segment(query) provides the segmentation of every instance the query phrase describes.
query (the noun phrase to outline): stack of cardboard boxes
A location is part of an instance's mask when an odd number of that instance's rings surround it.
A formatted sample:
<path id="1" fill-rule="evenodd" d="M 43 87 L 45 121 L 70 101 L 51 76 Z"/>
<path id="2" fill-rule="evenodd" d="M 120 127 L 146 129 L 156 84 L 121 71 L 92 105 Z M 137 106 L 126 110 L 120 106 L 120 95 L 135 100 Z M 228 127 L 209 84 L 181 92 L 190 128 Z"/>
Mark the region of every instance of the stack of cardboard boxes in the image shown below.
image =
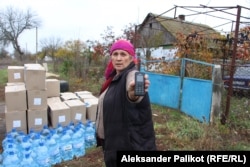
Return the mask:
<path id="1" fill-rule="evenodd" d="M 26 94 L 26 89 L 24 83 L 24 67 L 22 66 L 10 66 L 12 67 L 8 67 L 8 82 L 6 86 L 5 87 L 5 111 L 6 127 L 6 131 L 8 132 L 15 128 L 20 131 L 27 133 L 26 114 L 27 107 Z"/>
<path id="2" fill-rule="evenodd" d="M 14 128 L 23 132 L 28 133 L 30 129 L 38 130 L 42 129 L 44 125 L 47 125 L 47 96 L 45 80 L 45 70 L 41 65 L 37 64 L 26 64 L 23 66 L 8 66 L 8 82 L 5 88 L 5 99 L 6 105 L 5 109 L 6 125 L 6 131 L 9 132 Z"/>
<path id="3" fill-rule="evenodd" d="M 48 117 L 49 125 L 53 127 L 54 129 L 60 123 L 61 125 L 66 126 L 70 121 L 70 116 L 69 118 L 70 112 L 69 107 L 68 107 L 64 104 L 62 102 L 60 98 L 60 82 L 56 79 L 46 79 L 47 90 L 48 94 L 47 92 L 48 113 Z"/>
<path id="4" fill-rule="evenodd" d="M 68 126 L 71 122 L 75 123 L 79 122 L 86 123 L 86 120 L 95 121 L 98 98 L 92 95 L 92 93 L 87 91 L 74 92 L 60 92 L 60 81 L 57 79 L 46 79 L 46 71 L 44 67 L 39 64 L 26 64 L 23 66 L 8 66 L 8 82 L 5 88 L 5 97 L 6 107 L 5 111 L 6 123 L 6 132 L 10 132 L 13 128 L 28 133 L 31 129 L 35 131 L 40 131 L 46 125 L 55 129 L 60 124 L 63 126 Z"/>
<path id="5" fill-rule="evenodd" d="M 44 67 L 39 64 L 25 64 L 24 67 L 24 82 L 26 87 L 27 93 L 27 123 L 28 132 L 32 129 L 35 131 L 39 131 L 46 125 L 48 125 L 47 112 L 47 92 L 45 78 L 46 80 L 46 72 Z"/>

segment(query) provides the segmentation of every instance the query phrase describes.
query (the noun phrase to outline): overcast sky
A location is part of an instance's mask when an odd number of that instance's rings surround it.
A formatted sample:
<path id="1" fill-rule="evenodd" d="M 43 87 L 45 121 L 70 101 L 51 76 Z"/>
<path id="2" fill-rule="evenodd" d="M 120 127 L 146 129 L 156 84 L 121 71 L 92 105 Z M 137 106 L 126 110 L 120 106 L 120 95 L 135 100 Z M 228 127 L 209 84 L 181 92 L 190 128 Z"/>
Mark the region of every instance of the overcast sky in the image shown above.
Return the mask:
<path id="1" fill-rule="evenodd" d="M 57 38 L 61 38 L 63 41 L 79 39 L 83 41 L 92 40 L 101 40 L 101 36 L 107 28 L 108 26 L 112 27 L 116 35 L 117 36 L 122 34 L 122 29 L 131 23 L 140 24 L 150 12 L 157 14 L 163 13 L 169 10 L 175 6 L 198 6 L 203 5 L 217 7 L 224 6 L 235 6 L 240 5 L 246 7 L 250 7 L 250 0 L 174 0 L 0 0 L 0 10 L 4 9 L 9 6 L 23 10 L 31 9 L 33 11 L 38 15 L 42 23 L 37 32 L 38 42 L 43 39 L 48 39 L 52 37 Z M 32 30 L 28 30 L 22 35 L 20 40 L 21 48 L 25 48 L 30 52 L 34 53 L 36 49 L 36 29 Z M 206 24 L 213 27 L 221 24 L 221 20 L 217 22 L 213 18 L 202 15 L 197 15 L 191 18 L 186 18 L 186 20 L 198 23 Z M 178 10 L 177 14 L 187 14 L 188 10 Z M 173 17 L 173 9 L 171 12 L 167 12 L 164 16 Z M 209 9 L 198 8 L 193 10 L 204 12 Z M 226 27 L 220 27 L 220 29 L 226 30 Z M 38 52 L 40 49 L 38 45 Z M 222 22 L 228 22 L 227 20 Z"/>

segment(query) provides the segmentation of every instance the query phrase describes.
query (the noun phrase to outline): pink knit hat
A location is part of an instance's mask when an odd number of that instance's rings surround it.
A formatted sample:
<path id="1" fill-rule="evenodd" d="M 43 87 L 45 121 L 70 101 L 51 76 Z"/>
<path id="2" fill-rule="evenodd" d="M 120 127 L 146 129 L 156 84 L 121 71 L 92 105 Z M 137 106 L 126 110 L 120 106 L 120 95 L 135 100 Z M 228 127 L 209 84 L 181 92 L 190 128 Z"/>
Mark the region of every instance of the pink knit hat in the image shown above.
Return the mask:
<path id="1" fill-rule="evenodd" d="M 124 39 L 119 39 L 121 40 L 116 40 L 118 41 L 114 42 L 110 49 L 110 55 L 112 55 L 113 51 L 118 50 L 122 50 L 126 51 L 132 56 L 135 58 L 135 52 L 134 47 L 129 41 Z"/>
<path id="2" fill-rule="evenodd" d="M 110 49 L 110 55 L 112 55 L 112 53 L 116 50 L 123 50 L 127 52 L 133 57 L 135 63 L 136 61 L 135 52 L 134 47 L 129 41 L 124 39 L 120 39 L 113 43 Z M 114 68 L 112 63 L 111 60 L 110 61 L 107 66 L 105 70 L 105 78 L 107 79 L 113 70 Z"/>

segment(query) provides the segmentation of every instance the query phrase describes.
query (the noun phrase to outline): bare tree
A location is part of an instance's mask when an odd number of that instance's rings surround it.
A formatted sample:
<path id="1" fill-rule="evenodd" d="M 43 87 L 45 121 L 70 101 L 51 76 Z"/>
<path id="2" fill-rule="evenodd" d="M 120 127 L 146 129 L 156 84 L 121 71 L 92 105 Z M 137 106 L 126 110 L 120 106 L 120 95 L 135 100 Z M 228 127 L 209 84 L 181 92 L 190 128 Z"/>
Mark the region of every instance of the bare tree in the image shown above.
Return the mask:
<path id="1" fill-rule="evenodd" d="M 20 47 L 19 42 L 19 38 L 22 33 L 26 30 L 36 28 L 40 26 L 40 22 L 36 14 L 29 9 L 28 8 L 26 12 L 16 9 L 12 7 L 6 7 L 8 8 L 4 11 L 0 11 L 0 43 L 6 46 L 10 44 L 12 45 L 15 50 L 15 52 L 19 53 L 21 62 L 23 60 L 24 52 Z"/>
<path id="2" fill-rule="evenodd" d="M 137 33 L 136 35 L 135 30 L 136 24 L 134 23 L 129 23 L 129 25 L 126 25 L 122 31 L 123 31 L 122 38 L 129 40 L 131 43 L 136 44 L 136 41 L 135 40 L 139 37 L 136 37 Z"/>
<path id="3" fill-rule="evenodd" d="M 101 34 L 101 36 L 103 40 L 103 45 L 105 54 L 109 54 L 109 49 L 114 41 L 116 40 L 115 35 L 114 31 L 113 33 L 113 28 L 112 26 L 108 26 L 106 30 L 105 30 L 103 34 Z"/>
<path id="4" fill-rule="evenodd" d="M 40 42 L 42 49 L 42 50 L 44 57 L 42 57 L 42 59 L 46 56 L 51 57 L 51 58 L 53 62 L 53 67 L 55 72 L 56 70 L 55 64 L 56 62 L 56 56 L 55 54 L 57 50 L 61 47 L 62 47 L 62 40 L 59 38 L 52 37 L 48 39 L 42 39 Z"/>

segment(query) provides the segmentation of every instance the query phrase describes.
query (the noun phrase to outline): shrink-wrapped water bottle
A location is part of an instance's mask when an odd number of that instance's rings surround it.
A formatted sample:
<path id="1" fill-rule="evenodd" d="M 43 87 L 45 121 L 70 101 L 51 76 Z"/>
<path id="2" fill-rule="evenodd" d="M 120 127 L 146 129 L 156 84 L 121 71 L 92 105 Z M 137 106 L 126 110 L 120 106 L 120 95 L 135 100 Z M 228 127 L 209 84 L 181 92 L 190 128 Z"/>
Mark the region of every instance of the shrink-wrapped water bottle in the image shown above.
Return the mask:
<path id="1" fill-rule="evenodd" d="M 73 155 L 76 157 L 77 157 L 77 158 L 82 156 L 85 155 L 85 139 L 84 135 L 80 129 L 80 127 L 76 127 L 73 135 L 72 136 Z"/>
<path id="2" fill-rule="evenodd" d="M 37 146 L 38 148 L 41 138 L 39 133 L 36 133 L 36 134 L 31 141 L 32 141 L 32 147 L 36 148 Z"/>
<path id="3" fill-rule="evenodd" d="M 21 163 L 20 162 L 20 167 L 39 167 L 39 166 L 36 161 L 34 161 L 31 155 L 27 153 L 23 156 Z"/>
<path id="4" fill-rule="evenodd" d="M 92 121 L 88 121 L 86 125 L 85 134 L 85 147 L 88 148 L 89 148 L 95 145 L 96 143 L 95 133 L 95 129 L 92 123 L 90 122 Z"/>
<path id="5" fill-rule="evenodd" d="M 3 157 L 5 156 L 7 152 L 11 150 L 11 151 L 14 150 L 15 152 L 19 152 L 17 150 L 17 144 L 15 140 L 9 132 L 3 140 L 2 142 L 3 154 L 2 152 Z"/>
<path id="6" fill-rule="evenodd" d="M 31 129 L 30 130 L 28 135 L 31 140 L 34 140 L 32 139 L 36 136 L 37 132 L 35 130 Z"/>
<path id="7" fill-rule="evenodd" d="M 9 153 L 4 157 L 3 162 L 3 167 L 20 167 L 20 160 L 16 153 L 12 152 L 14 151 L 9 151 L 11 152 L 7 152 Z"/>
<path id="8" fill-rule="evenodd" d="M 21 157 L 20 151 L 15 144 L 10 142 L 11 143 L 9 143 L 4 147 L 3 154 L 2 153 L 3 158 L 5 158 L 10 154 L 8 153 L 12 152 L 18 156 L 18 158 L 22 158 Z"/>
<path id="9" fill-rule="evenodd" d="M 60 149 L 58 144 L 56 140 L 54 139 L 56 138 L 52 138 L 52 135 L 50 135 L 47 137 L 46 144 L 47 148 L 48 146 L 48 150 L 50 157 L 50 161 L 52 165 L 54 165 L 61 162 L 61 158 Z"/>
<path id="10" fill-rule="evenodd" d="M 65 127 L 66 133 L 68 133 L 71 137 L 74 133 L 74 130 L 72 129 L 68 126 Z"/>
<path id="11" fill-rule="evenodd" d="M 73 132 L 75 128 L 75 127 L 73 122 L 70 122 L 68 126 Z"/>
<path id="12" fill-rule="evenodd" d="M 31 154 L 32 152 L 32 145 L 30 141 L 28 136 L 25 136 L 20 144 L 21 148 L 20 146 L 20 150 L 23 157 L 25 154 Z"/>
<path id="13" fill-rule="evenodd" d="M 58 132 L 54 129 L 52 129 L 51 132 L 51 138 L 53 138 L 57 143 L 59 141 L 60 137 L 57 133 Z"/>
<path id="14" fill-rule="evenodd" d="M 58 123 L 56 129 L 55 130 L 58 135 L 61 136 L 63 132 L 64 128 L 60 123 Z"/>
<path id="15" fill-rule="evenodd" d="M 59 141 L 60 148 L 61 152 L 61 156 L 63 161 L 67 161 L 73 159 L 72 144 L 71 137 L 66 131 L 66 129 L 64 129 L 61 137 Z"/>
<path id="16" fill-rule="evenodd" d="M 82 132 L 85 133 L 85 129 L 86 129 L 85 125 L 80 121 L 78 121 L 75 126 L 75 127 L 79 127 Z"/>
<path id="17" fill-rule="evenodd" d="M 18 144 L 21 144 L 23 140 L 26 136 L 27 135 L 23 132 L 21 131 L 17 133 L 19 134 L 17 135 L 16 135 L 15 139 Z"/>
<path id="18" fill-rule="evenodd" d="M 42 140 L 40 140 L 39 145 L 37 148 L 38 153 L 37 153 L 35 161 L 37 162 L 39 166 L 44 167 L 49 167 L 51 166 L 50 162 L 50 158 L 48 150 L 49 149 L 45 146 L 45 142 Z"/>
<path id="19" fill-rule="evenodd" d="M 14 146 L 15 148 L 16 146 L 16 144 L 14 139 L 10 134 L 6 136 L 2 142 L 2 145 L 3 151 L 7 151 L 6 150 L 9 146 L 10 145 Z"/>
<path id="20" fill-rule="evenodd" d="M 19 135 L 18 131 L 14 128 L 8 133 L 14 138 L 17 138 L 15 137 Z"/>
<path id="21" fill-rule="evenodd" d="M 14 139 L 10 133 L 8 133 L 2 141 L 2 147 L 4 148 L 5 145 L 7 145 L 7 142 L 8 144 L 11 139 L 13 142 Z"/>
<path id="22" fill-rule="evenodd" d="M 39 145 L 39 144 L 41 140 L 40 133 L 36 133 L 32 140 L 31 141 L 32 147 L 32 151 L 31 156 L 34 158 L 32 159 L 36 158 L 38 151 L 37 152 Z"/>
<path id="23" fill-rule="evenodd" d="M 41 134 L 41 138 L 42 138 L 46 139 L 49 134 L 50 136 L 50 130 L 48 126 L 46 125 L 44 125 L 42 131 L 41 129 L 41 133 L 39 134 Z"/>

